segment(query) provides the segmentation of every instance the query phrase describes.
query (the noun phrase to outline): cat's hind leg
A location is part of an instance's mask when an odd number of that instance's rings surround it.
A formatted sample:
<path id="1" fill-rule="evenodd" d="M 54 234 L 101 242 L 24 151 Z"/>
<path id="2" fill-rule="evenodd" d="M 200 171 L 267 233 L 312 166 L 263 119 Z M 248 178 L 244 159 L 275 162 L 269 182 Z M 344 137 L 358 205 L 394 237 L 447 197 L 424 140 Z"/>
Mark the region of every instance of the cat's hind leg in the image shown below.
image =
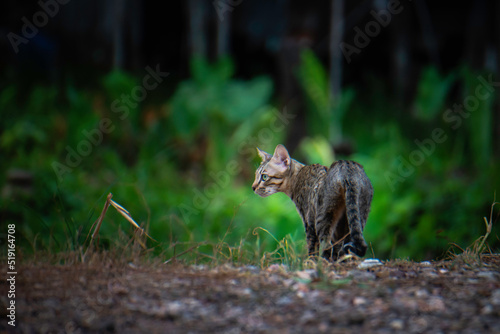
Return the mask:
<path id="1" fill-rule="evenodd" d="M 333 247 L 332 239 L 333 227 L 332 229 L 333 214 L 329 212 L 321 214 L 318 218 L 316 222 L 316 227 L 317 235 L 319 242 L 319 251 L 322 257 L 328 260 L 331 260 Z"/>
<path id="2" fill-rule="evenodd" d="M 318 239 L 315 226 L 314 221 L 309 221 L 305 226 L 306 237 L 308 248 L 308 255 L 310 256 L 314 256 L 318 255 Z"/>
<path id="3" fill-rule="evenodd" d="M 338 211 L 330 210 L 326 210 L 320 214 L 317 218 L 316 223 L 316 229 L 319 242 L 320 254 L 326 259 L 330 261 L 336 259 L 338 251 L 338 246 L 333 244 L 333 234 L 335 230 L 338 223 L 342 216 L 342 210 Z"/>

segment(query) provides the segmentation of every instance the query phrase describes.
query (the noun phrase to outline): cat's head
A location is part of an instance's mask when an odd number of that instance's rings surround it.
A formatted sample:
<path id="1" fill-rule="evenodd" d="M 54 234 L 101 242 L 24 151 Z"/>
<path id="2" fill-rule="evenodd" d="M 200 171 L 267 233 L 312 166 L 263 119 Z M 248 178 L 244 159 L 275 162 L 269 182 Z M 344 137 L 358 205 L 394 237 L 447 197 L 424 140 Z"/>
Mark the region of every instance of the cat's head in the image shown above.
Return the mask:
<path id="1" fill-rule="evenodd" d="M 286 180 L 289 173 L 291 161 L 290 155 L 284 146 L 280 144 L 277 146 L 273 155 L 271 155 L 257 148 L 259 156 L 262 158 L 262 162 L 256 171 L 255 180 L 252 187 L 255 193 L 262 197 L 266 197 L 277 192 L 285 192 Z"/>

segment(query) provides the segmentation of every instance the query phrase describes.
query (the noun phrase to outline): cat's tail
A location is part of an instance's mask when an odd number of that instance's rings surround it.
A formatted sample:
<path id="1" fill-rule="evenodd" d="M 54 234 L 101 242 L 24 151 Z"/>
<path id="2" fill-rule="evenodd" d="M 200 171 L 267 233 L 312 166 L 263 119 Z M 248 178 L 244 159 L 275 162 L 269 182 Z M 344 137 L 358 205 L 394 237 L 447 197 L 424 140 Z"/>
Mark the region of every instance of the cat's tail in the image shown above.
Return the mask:
<path id="1" fill-rule="evenodd" d="M 359 195 L 357 189 L 350 182 L 346 181 L 344 184 L 345 194 L 346 210 L 346 214 L 350 230 L 351 230 L 351 238 L 353 233 L 359 232 L 361 235 L 362 231 L 361 229 L 362 225 L 360 218 L 359 205 Z"/>
<path id="2" fill-rule="evenodd" d="M 359 203 L 359 193 L 357 187 L 353 186 L 349 181 L 345 181 L 344 184 L 345 194 L 346 210 L 346 214 L 348 222 L 350 233 L 350 242 L 344 245 L 345 249 L 350 251 L 361 257 L 365 255 L 366 251 L 366 245 L 362 234 L 364 225 L 360 218 Z"/>

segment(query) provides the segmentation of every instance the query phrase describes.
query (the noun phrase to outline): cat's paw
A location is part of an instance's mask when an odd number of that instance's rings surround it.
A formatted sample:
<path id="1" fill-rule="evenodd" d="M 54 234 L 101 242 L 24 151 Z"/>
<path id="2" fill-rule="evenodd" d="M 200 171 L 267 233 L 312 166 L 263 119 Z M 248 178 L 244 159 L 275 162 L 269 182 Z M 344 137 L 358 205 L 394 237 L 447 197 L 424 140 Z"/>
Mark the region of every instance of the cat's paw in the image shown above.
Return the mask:
<path id="1" fill-rule="evenodd" d="M 365 243 L 359 243 L 349 242 L 345 244 L 344 243 L 343 250 L 346 254 L 352 254 L 357 256 L 362 257 L 366 254 L 367 246 Z"/>

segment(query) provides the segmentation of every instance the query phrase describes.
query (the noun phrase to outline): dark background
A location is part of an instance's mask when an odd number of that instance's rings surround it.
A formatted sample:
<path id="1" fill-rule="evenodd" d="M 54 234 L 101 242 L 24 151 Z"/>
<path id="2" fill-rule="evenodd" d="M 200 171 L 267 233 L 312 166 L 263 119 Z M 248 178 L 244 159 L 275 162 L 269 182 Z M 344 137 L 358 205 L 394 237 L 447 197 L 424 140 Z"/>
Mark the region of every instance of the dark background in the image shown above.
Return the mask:
<path id="1" fill-rule="evenodd" d="M 22 36 L 23 16 L 33 23 L 33 15 L 43 9 L 37 1 L 5 1 L 6 8 L 1 15 L 3 42 L 2 69 L 11 75 L 28 70 L 36 71 L 34 80 L 64 80 L 68 71 L 86 70 L 106 72 L 115 67 L 135 72 L 148 64 L 158 63 L 180 78 L 186 78 L 189 74 L 188 67 L 190 56 L 197 52 L 213 60 L 217 58 L 219 44 L 223 44 L 223 52 L 235 57 L 237 76 L 251 77 L 261 73 L 272 74 L 276 81 L 284 80 L 283 59 L 293 59 L 293 51 L 302 47 L 312 48 L 325 62 L 329 58 L 328 51 L 330 15 L 330 3 L 323 1 L 232 1 L 236 4 L 231 6 L 231 1 L 173 1 L 163 4 L 151 1 L 67 1 L 66 5 L 54 1 L 45 2 L 58 5 L 58 11 L 29 43 L 20 45 L 18 55 L 13 52 L 6 35 L 11 32 Z M 354 85 L 360 89 L 366 88 L 366 77 L 377 76 L 394 89 L 396 83 L 403 81 L 414 82 L 408 89 L 407 94 L 414 92 L 420 69 L 430 63 L 446 73 L 465 63 L 476 69 L 496 70 L 498 62 L 499 27 L 496 18 L 500 9 L 496 1 L 403 1 L 398 1 L 403 11 L 392 16 L 390 24 L 358 55 L 354 54 L 351 64 L 344 63 L 343 85 Z M 385 1 L 347 1 L 343 12 L 345 29 L 344 42 L 353 44 L 354 26 L 363 29 L 372 18 L 370 11 L 388 8 Z M 220 42 L 217 35 L 221 25 L 227 25 L 227 33 Z"/>

